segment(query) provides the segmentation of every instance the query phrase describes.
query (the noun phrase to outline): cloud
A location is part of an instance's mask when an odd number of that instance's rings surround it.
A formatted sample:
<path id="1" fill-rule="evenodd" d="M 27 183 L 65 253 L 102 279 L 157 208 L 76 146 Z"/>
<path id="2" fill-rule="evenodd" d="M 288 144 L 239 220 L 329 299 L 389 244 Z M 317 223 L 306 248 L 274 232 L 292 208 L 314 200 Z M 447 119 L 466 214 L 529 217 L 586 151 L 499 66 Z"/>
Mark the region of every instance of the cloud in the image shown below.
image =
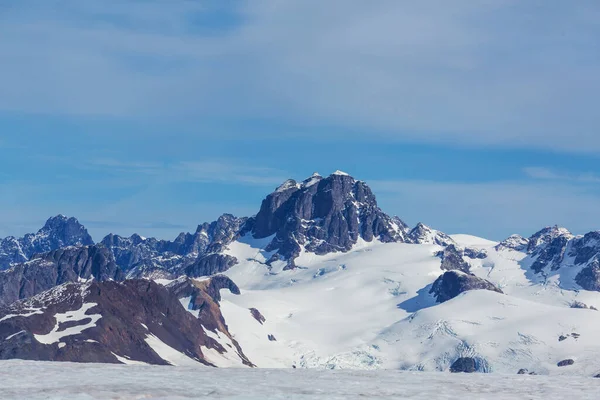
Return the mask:
<path id="1" fill-rule="evenodd" d="M 558 171 L 543 167 L 528 167 L 523 170 L 528 177 L 541 180 L 564 181 L 569 181 L 575 183 L 600 183 L 600 177 L 592 173 L 571 173 L 560 171 Z"/>
<path id="2" fill-rule="evenodd" d="M 271 168 L 242 164 L 233 160 L 217 160 L 183 161 L 168 163 L 124 161 L 112 159 L 95 159 L 82 167 L 87 168 L 99 169 L 107 172 L 114 171 L 118 172 L 121 178 L 128 179 L 123 174 L 148 177 L 155 183 L 192 182 L 199 183 L 211 183 L 238 184 L 256 186 L 271 186 L 280 184 L 287 179 L 288 174 L 284 171 Z M 134 179 L 139 182 L 140 177 Z"/>
<path id="3" fill-rule="evenodd" d="M 12 40 L 0 42 L 2 68 L 0 110 L 16 112 L 127 118 L 219 119 L 261 119 L 301 127 L 322 126 L 360 137 L 460 145 L 550 148 L 562 151 L 598 151 L 600 140 L 596 131 L 600 118 L 594 107 L 598 102 L 600 83 L 597 72 L 600 59 L 594 51 L 600 31 L 596 22 L 600 7 L 597 2 L 583 0 L 575 4 L 533 3 L 508 0 L 488 1 L 381 1 L 374 4 L 358 0 L 292 0 L 284 2 L 273 0 L 223 2 L 163 1 L 91 1 L 23 0 L 0 12 L 0 35 Z"/>

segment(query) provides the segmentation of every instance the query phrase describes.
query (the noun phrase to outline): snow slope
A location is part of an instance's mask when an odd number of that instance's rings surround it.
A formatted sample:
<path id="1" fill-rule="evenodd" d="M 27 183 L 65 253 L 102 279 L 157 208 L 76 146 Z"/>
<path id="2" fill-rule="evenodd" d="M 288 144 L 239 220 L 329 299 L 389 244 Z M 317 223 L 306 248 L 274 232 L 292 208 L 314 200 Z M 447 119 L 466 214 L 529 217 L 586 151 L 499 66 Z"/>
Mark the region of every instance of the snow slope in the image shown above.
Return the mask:
<path id="1" fill-rule="evenodd" d="M 313 400 L 317 399 L 340 400 L 367 399 L 484 399 L 495 400 L 518 399 L 544 400 L 553 398 L 587 400 L 597 399 L 600 388 L 600 380 L 581 377 L 559 377 L 507 375 L 420 373 L 397 371 L 324 371 L 302 370 L 218 369 L 210 368 L 139 366 L 31 362 L 15 361 L 1 361 L 2 378 L 0 384 L 1 397 L 6 400 L 27 399 L 32 400 L 149 399 L 174 400 L 208 398 L 232 400 L 293 399 Z"/>
<path id="2" fill-rule="evenodd" d="M 559 279 L 543 279 L 529 271 L 527 255 L 511 250 L 495 251 L 496 242 L 465 235 L 452 235 L 458 245 L 487 250 L 488 257 L 484 259 L 468 259 L 472 273 L 495 284 L 504 291 L 505 295 L 484 291 L 468 292 L 446 303 L 437 304 L 429 292 L 432 284 L 443 272 L 440 268 L 440 258 L 435 255 L 442 247 L 436 245 L 371 242 L 360 241 L 350 252 L 321 255 L 303 252 L 296 262 L 299 268 L 289 271 L 283 269 L 284 263 L 264 264 L 271 255 L 260 248 L 270 239 L 259 241 L 246 237 L 230 245 L 228 253 L 242 261 L 225 273 L 241 287 L 242 295 L 234 296 L 223 292 L 222 311 L 232 334 L 252 361 L 260 367 L 301 367 L 369 369 L 394 368 L 431 371 L 446 370 L 459 356 L 477 357 L 481 372 L 515 373 L 523 367 L 541 374 L 581 374 L 590 376 L 600 372 L 593 360 L 600 355 L 600 346 L 593 343 L 600 333 L 600 312 L 569 308 L 573 300 L 600 307 L 600 293 L 566 289 Z M 252 317 L 249 308 L 257 308 L 266 320 L 262 324 Z M 573 366 L 559 368 L 555 365 L 567 357 L 576 361 Z M 568 337 L 559 342 L 561 335 Z"/>

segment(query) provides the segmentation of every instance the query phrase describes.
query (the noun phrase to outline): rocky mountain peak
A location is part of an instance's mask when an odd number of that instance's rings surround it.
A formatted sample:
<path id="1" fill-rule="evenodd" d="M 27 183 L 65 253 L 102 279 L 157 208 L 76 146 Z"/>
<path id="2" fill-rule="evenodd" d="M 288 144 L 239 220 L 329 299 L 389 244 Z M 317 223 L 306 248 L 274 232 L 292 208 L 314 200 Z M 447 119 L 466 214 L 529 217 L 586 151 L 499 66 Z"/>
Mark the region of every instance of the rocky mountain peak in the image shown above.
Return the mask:
<path id="1" fill-rule="evenodd" d="M 558 238 L 562 238 L 567 241 L 573 238 L 575 236 L 565 228 L 556 225 L 554 226 L 548 226 L 531 236 L 528 241 L 528 245 L 527 252 L 535 251 L 535 249 L 541 245 L 549 244 Z"/>
<path id="2" fill-rule="evenodd" d="M 35 254 L 44 253 L 64 247 L 73 246 L 87 246 L 95 244 L 86 229 L 76 218 L 59 215 L 47 220 L 44 226 L 36 233 L 30 233 L 21 238 L 10 237 L 0 241 L 0 270 L 8 268 L 12 265 L 27 261 Z"/>
<path id="3" fill-rule="evenodd" d="M 441 246 L 457 245 L 451 237 L 444 233 L 440 231 L 433 229 L 426 225 L 422 223 L 418 223 L 408 234 L 409 241 L 416 244 L 435 244 Z"/>
<path id="4" fill-rule="evenodd" d="M 321 254 L 337 251 L 348 251 L 360 238 L 370 242 L 375 238 L 385 242 L 402 241 L 406 232 L 404 223 L 388 216 L 379 209 L 375 196 L 365 182 L 357 180 L 345 173 L 337 171 L 325 178 L 315 174 L 299 183 L 294 180 L 289 180 L 285 182 L 263 200 L 259 213 L 250 221 L 252 234 L 256 238 L 264 238 L 276 235 L 269 249 L 278 251 L 276 258 L 292 259 L 300 253 L 301 245 L 309 251 Z"/>
<path id="5" fill-rule="evenodd" d="M 500 250 L 507 249 L 518 251 L 526 251 L 528 247 L 529 243 L 529 239 L 523 237 L 517 234 L 514 234 L 509 237 L 500 243 L 496 246 L 496 250 Z"/>
<path id="6" fill-rule="evenodd" d="M 86 228 L 74 217 L 67 217 L 63 215 L 58 215 L 47 220 L 44 226 L 38 233 L 36 236 L 45 236 L 49 238 L 49 241 L 54 241 L 58 247 L 77 245 L 92 245 L 94 243 Z"/>

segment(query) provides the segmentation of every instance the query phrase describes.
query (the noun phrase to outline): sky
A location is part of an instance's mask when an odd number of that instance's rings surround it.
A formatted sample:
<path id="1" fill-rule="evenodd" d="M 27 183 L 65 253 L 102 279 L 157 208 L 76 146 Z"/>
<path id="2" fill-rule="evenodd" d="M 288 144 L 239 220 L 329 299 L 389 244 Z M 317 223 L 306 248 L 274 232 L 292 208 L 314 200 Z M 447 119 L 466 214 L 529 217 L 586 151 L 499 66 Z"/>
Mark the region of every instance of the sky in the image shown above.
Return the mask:
<path id="1" fill-rule="evenodd" d="M 340 169 L 370 184 L 384 211 L 401 217 L 410 225 L 422 222 L 448 233 L 467 233 L 499 240 L 515 232 L 527 236 L 548 225 L 560 224 L 577 233 L 600 229 L 600 40 L 600 3 L 595 0 L 571 2 L 555 0 L 425 0 L 421 1 L 305 0 L 7 0 L 0 5 L 0 237 L 37 231 L 49 216 L 61 213 L 78 218 L 98 241 L 108 232 L 172 238 L 226 212 L 245 217 L 257 213 L 262 199 L 287 178 L 302 180 L 316 171 L 325 176 Z"/>

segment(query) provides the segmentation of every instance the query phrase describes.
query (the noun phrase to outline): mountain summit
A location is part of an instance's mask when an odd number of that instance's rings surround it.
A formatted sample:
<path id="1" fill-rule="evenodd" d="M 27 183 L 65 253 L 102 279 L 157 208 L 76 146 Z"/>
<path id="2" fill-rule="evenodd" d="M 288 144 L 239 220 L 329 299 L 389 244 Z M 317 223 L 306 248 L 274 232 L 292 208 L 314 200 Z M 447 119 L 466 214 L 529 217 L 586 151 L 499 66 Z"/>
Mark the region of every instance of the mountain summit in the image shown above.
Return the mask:
<path id="1" fill-rule="evenodd" d="M 8 237 L 4 239 L 0 239 L 0 270 L 6 269 L 13 265 L 27 261 L 34 255 L 44 253 L 64 247 L 73 246 L 87 246 L 95 244 L 86 229 L 76 218 L 59 215 L 47 220 L 44 226 L 36 233 L 26 234 L 23 238 Z"/>
<path id="2" fill-rule="evenodd" d="M 300 183 L 293 180 L 287 180 L 263 200 L 259 213 L 248 222 L 253 237 L 258 239 L 274 236 L 266 251 L 276 251 L 271 260 L 285 259 L 288 263 L 287 268 L 294 268 L 294 258 L 298 256 L 303 248 L 307 251 L 319 254 L 349 251 L 360 239 L 370 243 L 374 238 L 384 242 L 401 242 L 406 240 L 408 228 L 400 219 L 388 216 L 378 206 L 375 196 L 365 182 L 357 180 L 345 173 L 337 171 L 325 179 L 316 173 Z"/>

